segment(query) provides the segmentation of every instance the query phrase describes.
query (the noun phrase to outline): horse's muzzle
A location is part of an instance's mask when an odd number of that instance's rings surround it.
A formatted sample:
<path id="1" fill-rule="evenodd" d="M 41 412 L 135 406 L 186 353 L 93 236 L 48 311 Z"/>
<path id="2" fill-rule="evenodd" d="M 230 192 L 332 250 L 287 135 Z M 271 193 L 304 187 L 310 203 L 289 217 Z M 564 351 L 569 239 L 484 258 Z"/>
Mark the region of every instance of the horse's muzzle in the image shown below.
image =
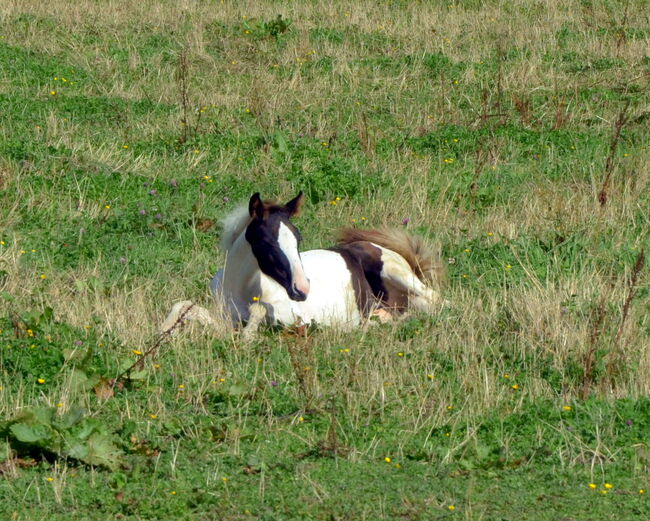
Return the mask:
<path id="1" fill-rule="evenodd" d="M 295 284 L 292 286 L 290 291 L 287 291 L 288 295 L 292 300 L 297 301 L 305 301 L 307 298 L 307 294 L 304 292 L 298 289 Z"/>

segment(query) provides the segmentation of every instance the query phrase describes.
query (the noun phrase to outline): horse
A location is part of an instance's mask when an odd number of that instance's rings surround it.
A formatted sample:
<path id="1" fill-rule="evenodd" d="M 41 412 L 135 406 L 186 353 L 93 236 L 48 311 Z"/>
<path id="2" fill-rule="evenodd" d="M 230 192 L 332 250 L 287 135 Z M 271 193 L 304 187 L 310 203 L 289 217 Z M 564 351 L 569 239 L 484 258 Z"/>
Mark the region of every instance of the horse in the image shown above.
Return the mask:
<path id="1" fill-rule="evenodd" d="M 162 326 L 163 332 L 172 330 L 188 318 L 216 328 L 224 320 L 232 328 L 237 329 L 244 325 L 244 337 L 253 337 L 262 323 L 285 326 L 314 324 L 352 330 L 374 316 L 387 323 L 411 310 L 433 314 L 443 305 L 440 290 L 442 268 L 438 258 L 426 247 L 422 239 L 408 234 L 404 230 L 344 228 L 340 230 L 337 243 L 329 248 L 300 252 L 301 235 L 291 219 L 298 215 L 304 202 L 304 193 L 300 193 L 284 205 L 262 200 L 259 193 L 252 194 L 247 207 L 238 208 L 223 220 L 220 248 L 226 255 L 226 265 L 215 274 L 210 284 L 211 291 L 222 312 L 219 321 L 207 310 L 187 301 L 177 302 Z"/>

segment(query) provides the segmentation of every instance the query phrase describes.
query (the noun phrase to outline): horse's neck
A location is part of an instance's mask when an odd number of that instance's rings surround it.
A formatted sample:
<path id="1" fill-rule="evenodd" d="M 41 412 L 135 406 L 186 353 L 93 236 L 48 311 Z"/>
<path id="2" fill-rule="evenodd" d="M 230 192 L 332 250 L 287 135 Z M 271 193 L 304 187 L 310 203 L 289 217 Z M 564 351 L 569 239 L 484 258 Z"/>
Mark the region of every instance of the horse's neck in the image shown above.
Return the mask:
<path id="1" fill-rule="evenodd" d="M 240 298 L 245 300 L 249 298 L 248 292 L 255 291 L 258 285 L 261 272 L 257 261 L 252 252 L 250 245 L 246 239 L 244 232 L 237 238 L 227 252 L 224 280 L 224 286 L 233 297 Z"/>

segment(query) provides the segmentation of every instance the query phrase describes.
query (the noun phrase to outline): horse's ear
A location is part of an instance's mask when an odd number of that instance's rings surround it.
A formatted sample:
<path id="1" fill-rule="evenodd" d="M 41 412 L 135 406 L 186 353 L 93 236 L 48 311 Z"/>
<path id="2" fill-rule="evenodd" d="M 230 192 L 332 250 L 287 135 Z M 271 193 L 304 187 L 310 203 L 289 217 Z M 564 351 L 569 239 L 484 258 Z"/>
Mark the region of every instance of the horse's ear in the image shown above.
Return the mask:
<path id="1" fill-rule="evenodd" d="M 251 196 L 249 203 L 249 215 L 254 218 L 256 217 L 262 220 L 264 213 L 264 205 L 260 197 L 259 191 Z"/>
<path id="2" fill-rule="evenodd" d="M 304 195 L 301 190 L 298 195 L 293 199 L 286 203 L 285 206 L 289 211 L 290 216 L 298 215 L 301 209 L 302 205 L 304 201 Z"/>

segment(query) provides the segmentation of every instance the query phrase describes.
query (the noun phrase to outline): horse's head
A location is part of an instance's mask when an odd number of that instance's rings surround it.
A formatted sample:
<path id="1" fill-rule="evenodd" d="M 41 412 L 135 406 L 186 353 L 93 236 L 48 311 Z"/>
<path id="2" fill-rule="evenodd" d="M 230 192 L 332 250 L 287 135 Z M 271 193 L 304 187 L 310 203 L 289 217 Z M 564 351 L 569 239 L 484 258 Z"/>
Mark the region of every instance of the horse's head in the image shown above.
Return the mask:
<path id="1" fill-rule="evenodd" d="M 252 249 L 253 254 L 257 260 L 260 270 L 284 287 L 291 300 L 300 301 L 306 300 L 309 290 L 309 281 L 304 272 L 298 248 L 301 238 L 300 234 L 296 227 L 291 223 L 290 218 L 298 213 L 304 197 L 302 191 L 296 197 L 283 206 L 265 203 L 261 199 L 259 193 L 254 193 L 249 202 L 249 213 L 252 219 L 245 232 L 245 237 Z"/>

